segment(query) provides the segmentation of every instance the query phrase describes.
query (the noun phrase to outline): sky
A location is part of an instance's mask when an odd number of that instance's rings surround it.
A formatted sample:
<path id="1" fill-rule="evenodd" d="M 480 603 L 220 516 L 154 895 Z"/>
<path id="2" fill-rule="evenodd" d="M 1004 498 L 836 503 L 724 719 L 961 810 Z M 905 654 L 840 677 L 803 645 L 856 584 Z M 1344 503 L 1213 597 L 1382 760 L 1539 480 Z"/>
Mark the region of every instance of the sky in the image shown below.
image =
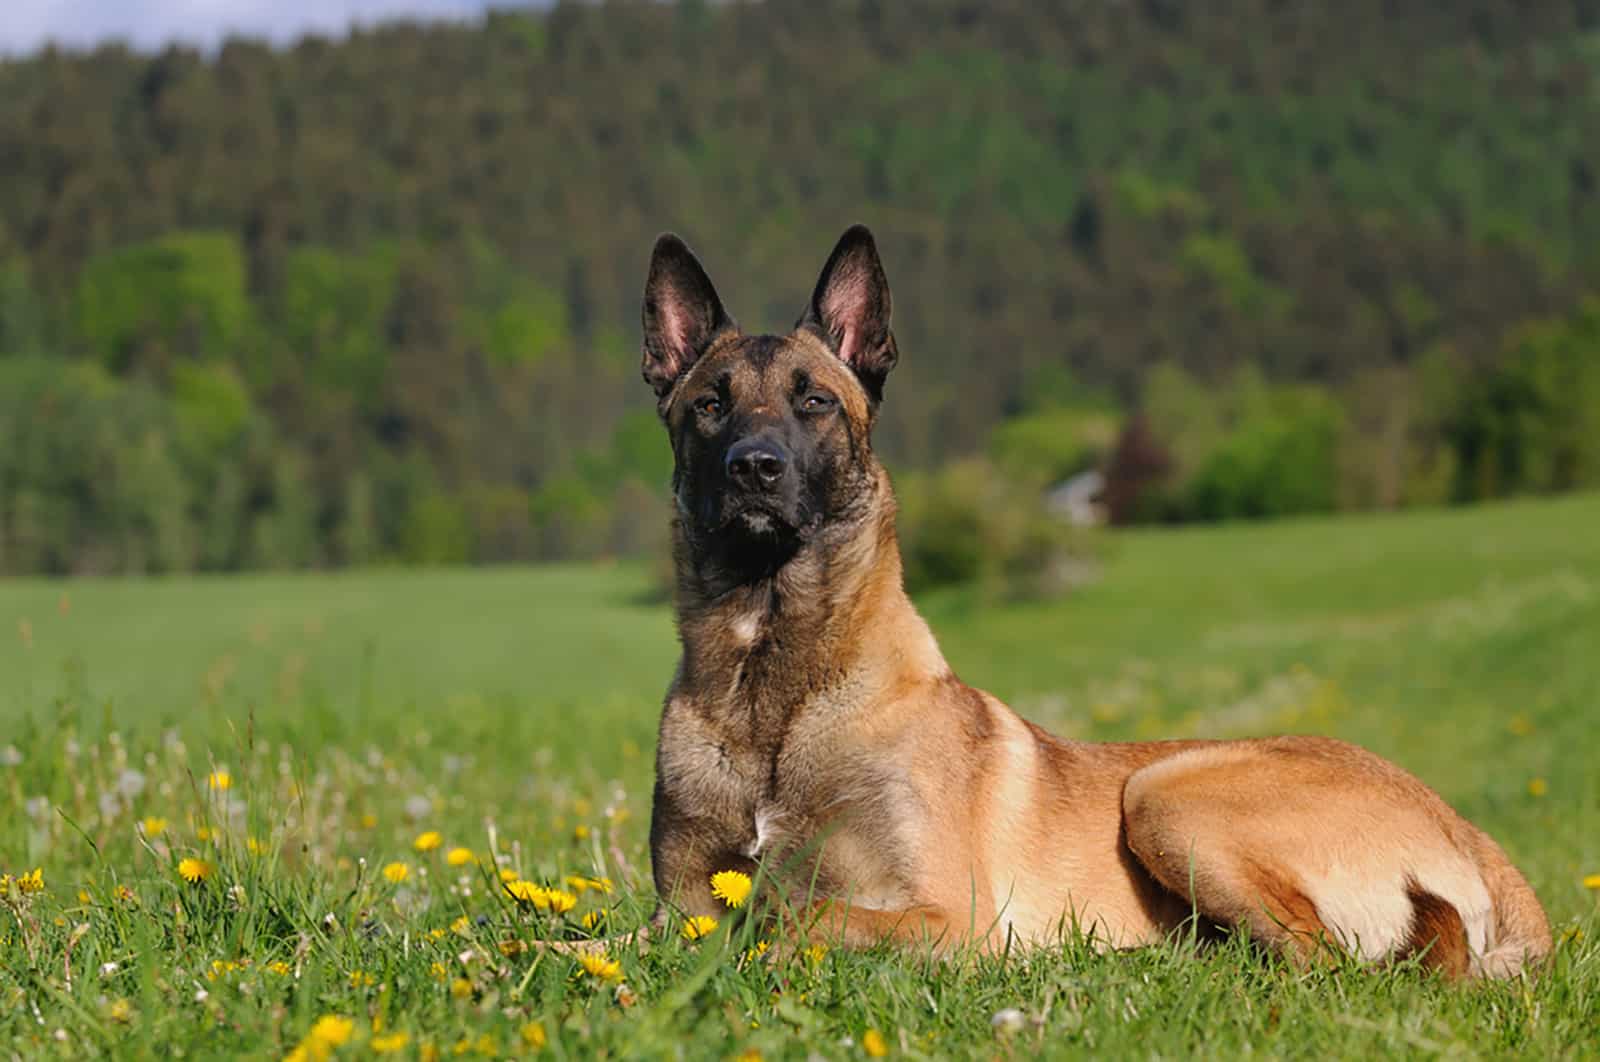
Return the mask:
<path id="1" fill-rule="evenodd" d="M 306 33 L 340 34 L 354 22 L 365 24 L 396 18 L 474 18 L 489 7 L 520 6 L 516 0 L 0 0 L 0 54 L 19 55 L 34 51 L 51 41 L 63 46 L 84 49 L 107 39 L 120 39 L 148 51 L 175 39 L 202 46 L 214 45 L 230 34 L 257 36 L 284 43 Z"/>

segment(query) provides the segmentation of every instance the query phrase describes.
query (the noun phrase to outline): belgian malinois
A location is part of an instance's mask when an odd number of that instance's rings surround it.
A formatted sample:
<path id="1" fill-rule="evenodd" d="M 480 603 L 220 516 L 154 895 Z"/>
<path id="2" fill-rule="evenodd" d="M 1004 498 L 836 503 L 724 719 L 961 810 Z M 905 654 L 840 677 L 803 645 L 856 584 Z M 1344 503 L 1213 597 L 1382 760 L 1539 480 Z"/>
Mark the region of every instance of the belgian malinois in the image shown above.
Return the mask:
<path id="1" fill-rule="evenodd" d="M 651 836 L 655 883 L 664 906 L 692 916 L 723 912 L 708 883 L 714 871 L 795 866 L 786 895 L 816 898 L 808 925 L 849 945 L 887 939 L 1000 948 L 1052 942 L 1068 924 L 1111 948 L 1148 944 L 1191 922 L 1237 930 L 1301 962 L 1328 946 L 1369 961 L 1414 956 L 1452 976 L 1510 976 L 1550 951 L 1549 923 L 1534 893 L 1494 841 L 1408 772 L 1361 748 L 1321 737 L 1105 744 L 1062 741 L 956 677 L 904 590 L 890 483 L 871 446 L 871 432 L 897 352 L 888 284 L 871 234 L 858 225 L 839 239 L 795 328 L 786 335 L 745 335 L 728 314 L 703 268 L 682 240 L 666 234 L 655 244 L 643 304 L 643 366 L 673 448 L 675 601 L 682 656 L 661 716 Z"/>

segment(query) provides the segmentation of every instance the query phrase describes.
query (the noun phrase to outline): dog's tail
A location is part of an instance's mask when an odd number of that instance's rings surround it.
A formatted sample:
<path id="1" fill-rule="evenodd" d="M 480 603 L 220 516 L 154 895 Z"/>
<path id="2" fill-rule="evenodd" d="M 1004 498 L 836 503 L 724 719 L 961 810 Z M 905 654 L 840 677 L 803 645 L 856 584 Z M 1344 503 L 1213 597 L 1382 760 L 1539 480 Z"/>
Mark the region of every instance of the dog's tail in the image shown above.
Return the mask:
<path id="1" fill-rule="evenodd" d="M 1493 840 L 1483 834 L 1478 853 L 1478 864 L 1491 900 L 1493 916 L 1493 937 L 1488 948 L 1480 955 L 1473 956 L 1471 973 L 1477 977 L 1508 978 L 1541 962 L 1552 950 L 1552 937 L 1547 917 L 1530 885 Z"/>

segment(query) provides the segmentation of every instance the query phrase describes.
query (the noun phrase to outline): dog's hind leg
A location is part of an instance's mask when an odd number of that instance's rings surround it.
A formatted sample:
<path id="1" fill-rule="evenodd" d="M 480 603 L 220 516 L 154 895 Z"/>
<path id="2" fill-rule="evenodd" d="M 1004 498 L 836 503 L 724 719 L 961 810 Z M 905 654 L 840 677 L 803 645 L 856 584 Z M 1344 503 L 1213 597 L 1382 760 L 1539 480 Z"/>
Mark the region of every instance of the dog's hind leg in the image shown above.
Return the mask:
<path id="1" fill-rule="evenodd" d="M 1140 769 L 1129 778 L 1122 797 L 1127 847 L 1156 881 L 1188 903 L 1205 921 L 1246 928 L 1254 938 L 1303 962 L 1328 946 L 1370 962 L 1415 955 L 1448 975 L 1463 976 L 1493 940 L 1491 899 L 1476 861 L 1462 843 L 1470 828 L 1422 785 L 1393 766 L 1353 747 L 1316 738 L 1220 744 L 1181 752 Z"/>

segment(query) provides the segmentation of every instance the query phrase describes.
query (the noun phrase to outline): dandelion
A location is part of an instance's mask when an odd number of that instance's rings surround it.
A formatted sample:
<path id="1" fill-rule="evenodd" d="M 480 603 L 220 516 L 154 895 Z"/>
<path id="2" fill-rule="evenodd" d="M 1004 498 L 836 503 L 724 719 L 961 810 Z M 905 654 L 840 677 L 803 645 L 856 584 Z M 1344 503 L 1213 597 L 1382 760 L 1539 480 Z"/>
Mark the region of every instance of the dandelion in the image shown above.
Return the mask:
<path id="1" fill-rule="evenodd" d="M 550 909 L 558 914 L 564 914 L 573 909 L 577 902 L 577 898 L 573 893 L 557 889 L 547 891 Z"/>
<path id="2" fill-rule="evenodd" d="M 197 840 L 204 842 L 210 842 L 218 836 L 217 831 L 209 827 L 203 826 L 196 829 Z"/>
<path id="3" fill-rule="evenodd" d="M 386 1035 L 373 1037 L 369 1042 L 369 1046 L 373 1052 L 379 1054 L 396 1053 L 403 1050 L 409 1042 L 409 1034 L 401 1031 Z"/>
<path id="4" fill-rule="evenodd" d="M 863 1034 L 861 1043 L 863 1050 L 870 1058 L 884 1058 L 888 1053 L 888 1046 L 882 1033 L 875 1029 L 869 1029 Z"/>
<path id="5" fill-rule="evenodd" d="M 473 987 L 472 982 L 464 978 L 458 978 L 453 980 L 450 986 L 450 993 L 453 998 L 458 999 L 467 999 L 473 994 Z"/>
<path id="6" fill-rule="evenodd" d="M 114 1022 L 121 1024 L 127 1024 L 131 1022 L 133 1014 L 132 1006 L 126 998 L 118 998 L 110 1004 L 107 1011 L 108 1017 Z"/>
<path id="7" fill-rule="evenodd" d="M 179 876 L 185 881 L 191 884 L 197 884 L 209 879 L 214 872 L 214 866 L 209 861 L 193 857 L 187 857 L 179 861 L 177 869 Z"/>
<path id="8" fill-rule="evenodd" d="M 264 853 L 266 849 L 265 844 L 257 838 L 252 836 L 247 838 L 246 846 L 249 853 L 258 856 Z"/>
<path id="9" fill-rule="evenodd" d="M 1534 731 L 1534 724 L 1526 715 L 1519 713 L 1511 717 L 1507 723 L 1508 731 L 1517 736 L 1528 736 Z"/>
<path id="10" fill-rule="evenodd" d="M 114 895 L 117 900 L 124 903 L 131 904 L 137 903 L 137 898 L 131 888 L 122 884 L 115 886 Z"/>
<path id="11" fill-rule="evenodd" d="M 620 961 L 609 958 L 602 954 L 583 954 L 578 957 L 578 962 L 585 972 L 598 980 L 605 981 L 620 980 L 622 975 Z"/>
<path id="12" fill-rule="evenodd" d="M 535 1050 L 541 1049 L 547 1044 L 547 1035 L 543 1024 L 539 1022 L 530 1022 L 523 1025 L 520 1030 L 520 1036 L 524 1044 Z"/>
<path id="13" fill-rule="evenodd" d="M 828 952 L 828 946 L 821 944 L 813 944 L 805 949 L 803 953 L 808 960 L 814 965 L 820 964 Z"/>
<path id="14" fill-rule="evenodd" d="M 761 940 L 755 945 L 747 949 L 745 953 L 745 961 L 753 961 L 765 955 L 768 951 L 770 946 L 769 942 L 765 940 Z"/>
<path id="15" fill-rule="evenodd" d="M 466 935 L 469 931 L 469 921 L 466 915 L 461 915 L 451 922 L 450 931 L 459 935 Z"/>
<path id="16" fill-rule="evenodd" d="M 212 771 L 208 776 L 207 784 L 210 789 L 222 791 L 231 788 L 232 782 L 231 774 L 226 770 L 220 769 Z"/>
<path id="17" fill-rule="evenodd" d="M 371 987 L 375 982 L 375 978 L 370 974 L 360 970 L 354 970 L 350 976 L 350 986 L 353 988 Z"/>
<path id="18" fill-rule="evenodd" d="M 42 876 L 42 868 L 36 868 L 30 873 L 22 874 L 15 879 L 18 890 L 23 896 L 43 891 L 45 886 Z"/>
<path id="19" fill-rule="evenodd" d="M 520 904 L 542 910 L 547 909 L 551 906 L 551 896 L 548 891 L 534 883 L 519 879 L 504 883 L 505 891 Z"/>
<path id="20" fill-rule="evenodd" d="M 471 862 L 475 856 L 471 849 L 464 847 L 455 847 L 450 849 L 446 855 L 446 863 L 453 867 L 459 867 Z"/>
<path id="21" fill-rule="evenodd" d="M 396 861 L 385 865 L 382 871 L 384 878 L 390 882 L 398 884 L 408 879 L 409 869 L 407 863 Z"/>
<path id="22" fill-rule="evenodd" d="M 441 983 L 444 983 L 448 978 L 448 968 L 441 962 L 436 961 L 430 964 L 430 976 Z"/>
<path id="23" fill-rule="evenodd" d="M 564 883 L 574 892 L 581 895 L 589 890 L 590 886 L 590 879 L 584 876 L 578 875 L 569 875 L 564 878 Z"/>
<path id="24" fill-rule="evenodd" d="M 168 822 L 165 818 L 154 816 L 143 818 L 140 824 L 146 837 L 157 837 L 167 830 Z"/>
<path id="25" fill-rule="evenodd" d="M 589 887 L 603 895 L 611 895 L 614 890 L 614 885 L 611 879 L 607 877 L 589 878 Z"/>
<path id="26" fill-rule="evenodd" d="M 1545 796 L 1548 790 L 1547 781 L 1541 777 L 1535 777 L 1528 782 L 1527 788 L 1529 795 L 1537 798 Z"/>
<path id="27" fill-rule="evenodd" d="M 341 1046 L 349 1040 L 354 1030 L 354 1021 L 346 1017 L 334 1015 L 325 1015 L 314 1023 L 306 1039 L 309 1044 L 315 1045 L 314 1049 L 319 1046 L 324 1054 L 329 1049 Z"/>
<path id="28" fill-rule="evenodd" d="M 1600 890 L 1600 874 L 1592 874 L 1585 877 L 1582 882 L 1583 886 L 1587 889 L 1594 890 Z"/>
<path id="29" fill-rule="evenodd" d="M 499 878 L 504 882 L 510 882 L 518 880 L 520 876 L 517 871 L 511 868 L 501 868 L 498 872 Z"/>
<path id="30" fill-rule="evenodd" d="M 696 916 L 687 920 L 680 931 L 683 938 L 690 941 L 696 941 L 704 938 L 716 929 L 718 924 L 717 920 L 708 916 Z"/>
<path id="31" fill-rule="evenodd" d="M 438 848 L 442 843 L 442 835 L 437 831 L 430 830 L 419 834 L 413 842 L 414 849 L 419 852 L 428 852 Z"/>
<path id="32" fill-rule="evenodd" d="M 594 931 L 603 927 L 606 919 L 606 912 L 599 910 L 593 910 L 586 913 L 582 918 L 581 923 L 584 929 Z"/>
<path id="33" fill-rule="evenodd" d="M 752 883 L 749 876 L 739 871 L 727 870 L 713 874 L 710 880 L 712 894 L 731 909 L 741 908 L 747 900 L 752 889 Z"/>
<path id="34" fill-rule="evenodd" d="M 582 841 L 587 839 L 590 835 L 590 828 L 584 824 L 578 824 L 574 829 L 574 836 L 575 840 Z"/>
<path id="35" fill-rule="evenodd" d="M 266 968 L 270 972 L 279 976 L 286 976 L 291 972 L 292 968 L 288 962 L 281 960 L 276 960 L 267 964 Z"/>
<path id="36" fill-rule="evenodd" d="M 377 815 L 370 813 L 366 813 L 361 816 L 359 823 L 360 827 L 368 830 L 376 828 L 378 822 Z"/>
<path id="37" fill-rule="evenodd" d="M 497 947 L 501 954 L 508 958 L 514 958 L 524 953 L 527 949 L 526 944 L 521 940 L 513 938 L 498 942 Z"/>

